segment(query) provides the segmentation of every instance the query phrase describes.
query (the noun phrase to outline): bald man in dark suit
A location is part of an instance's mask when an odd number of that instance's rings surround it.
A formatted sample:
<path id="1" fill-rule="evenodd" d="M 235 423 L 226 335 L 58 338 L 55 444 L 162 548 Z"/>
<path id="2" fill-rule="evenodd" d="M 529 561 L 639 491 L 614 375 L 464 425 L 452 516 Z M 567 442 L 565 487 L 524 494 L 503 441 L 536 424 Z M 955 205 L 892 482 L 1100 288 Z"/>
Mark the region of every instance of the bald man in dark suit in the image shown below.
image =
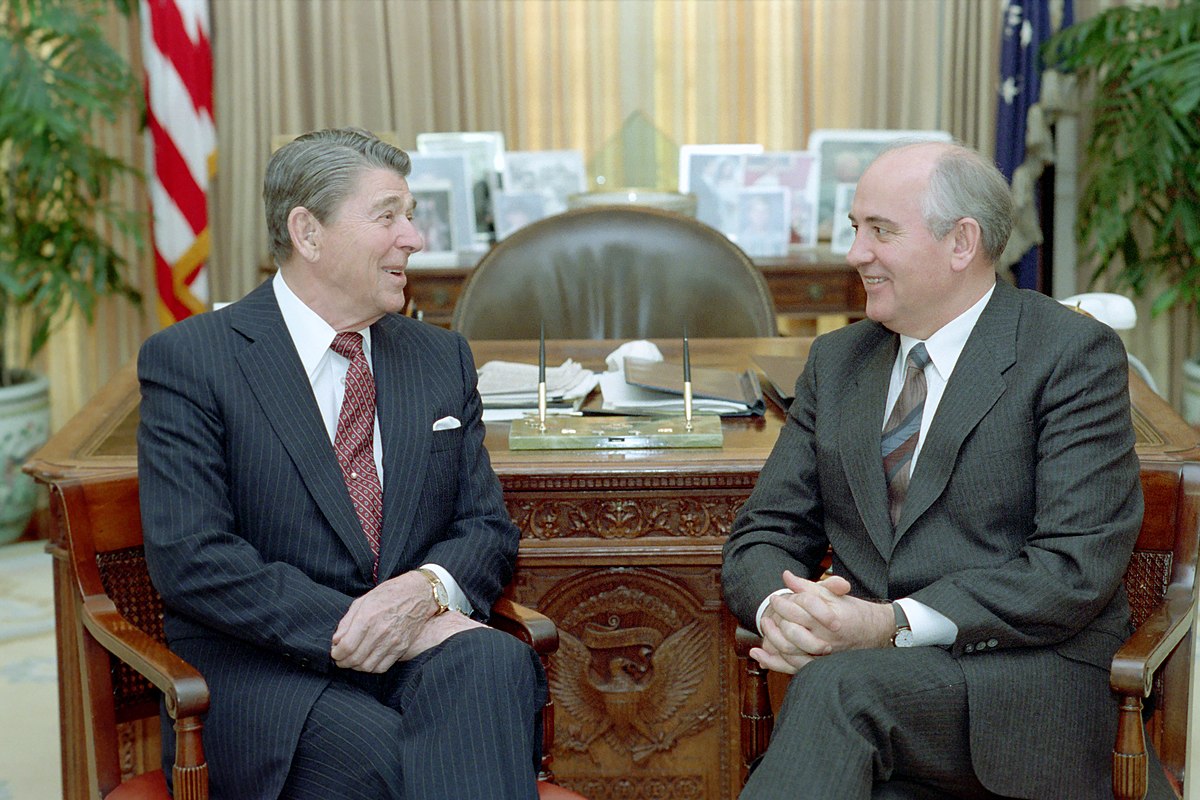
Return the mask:
<path id="1" fill-rule="evenodd" d="M 229 308 L 185 320 L 149 338 L 140 352 L 139 472 L 147 564 L 166 605 L 164 622 L 170 648 L 201 670 L 212 692 L 204 736 L 213 798 L 252 798 L 534 798 L 545 679 L 533 650 L 482 623 L 512 573 L 519 539 L 486 454 L 473 358 L 462 337 L 402 316 L 407 258 L 423 246 L 412 220 L 408 155 L 361 130 L 343 129 L 311 133 L 277 150 L 268 164 L 264 190 L 269 238 L 278 274 Z M 170 725 L 164 725 L 164 754 L 173 752 Z"/>
<path id="2" fill-rule="evenodd" d="M 1107 684 L 1111 657 L 1131 629 L 1122 578 L 1140 526 L 1143 511 L 1129 402 L 1126 353 L 1114 331 L 1045 297 L 998 281 L 995 268 L 1012 226 L 1008 187 L 992 163 L 958 144 L 908 143 L 881 154 L 858 183 L 850 215 L 856 234 L 847 261 L 860 272 L 867 293 L 866 320 L 816 339 L 779 439 L 726 544 L 722 577 L 727 604 L 742 623 L 763 633 L 764 645 L 751 654 L 767 668 L 793 674 L 769 750 L 750 776 L 743 798 L 1109 798 L 1117 707 Z M 821 581 L 821 561 L 832 549 L 832 573 Z M 902 403 L 909 428 L 889 416 Z"/>

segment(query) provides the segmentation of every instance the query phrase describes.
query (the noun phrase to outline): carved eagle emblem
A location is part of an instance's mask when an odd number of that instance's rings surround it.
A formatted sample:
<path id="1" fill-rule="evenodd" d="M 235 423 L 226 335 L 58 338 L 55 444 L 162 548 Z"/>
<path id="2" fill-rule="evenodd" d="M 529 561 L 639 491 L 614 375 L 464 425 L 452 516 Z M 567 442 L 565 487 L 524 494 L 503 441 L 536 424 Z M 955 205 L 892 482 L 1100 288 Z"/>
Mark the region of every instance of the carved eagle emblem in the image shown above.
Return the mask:
<path id="1" fill-rule="evenodd" d="M 705 671 L 709 637 L 696 620 L 665 637 L 655 628 L 621 628 L 614 618 L 609 625 L 585 624 L 581 638 L 560 630 L 560 646 L 548 679 L 555 699 L 571 717 L 561 728 L 557 745 L 585 754 L 599 737 L 617 751 L 629 751 L 634 762 L 641 762 L 655 753 L 670 750 L 679 739 L 712 723 L 718 710 L 715 705 L 684 712 L 685 704 L 696 690 Z"/>

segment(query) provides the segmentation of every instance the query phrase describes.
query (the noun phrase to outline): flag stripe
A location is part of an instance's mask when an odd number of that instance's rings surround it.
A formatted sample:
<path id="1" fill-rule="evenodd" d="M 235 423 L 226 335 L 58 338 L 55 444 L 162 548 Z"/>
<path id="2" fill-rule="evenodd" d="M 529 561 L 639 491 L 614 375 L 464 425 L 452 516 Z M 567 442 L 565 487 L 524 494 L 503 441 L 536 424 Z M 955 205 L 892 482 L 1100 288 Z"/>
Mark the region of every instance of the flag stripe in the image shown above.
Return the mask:
<path id="1" fill-rule="evenodd" d="M 206 34 L 206 21 L 197 16 L 192 21 L 204 23 L 196 29 L 196 41 L 192 40 L 185 26 L 183 16 L 179 8 L 173 0 L 149 0 L 154 8 L 150 18 L 154 40 L 160 53 L 170 60 L 188 92 L 194 107 L 212 114 L 212 74 L 211 51 Z"/>
<path id="2" fill-rule="evenodd" d="M 146 80 L 148 157 L 153 171 L 150 195 L 154 221 L 153 234 L 160 319 L 164 325 L 204 311 L 209 299 L 207 265 L 210 252 L 207 194 L 215 152 L 216 134 L 212 116 L 212 58 L 208 29 L 208 0 L 141 0 L 143 56 Z"/>

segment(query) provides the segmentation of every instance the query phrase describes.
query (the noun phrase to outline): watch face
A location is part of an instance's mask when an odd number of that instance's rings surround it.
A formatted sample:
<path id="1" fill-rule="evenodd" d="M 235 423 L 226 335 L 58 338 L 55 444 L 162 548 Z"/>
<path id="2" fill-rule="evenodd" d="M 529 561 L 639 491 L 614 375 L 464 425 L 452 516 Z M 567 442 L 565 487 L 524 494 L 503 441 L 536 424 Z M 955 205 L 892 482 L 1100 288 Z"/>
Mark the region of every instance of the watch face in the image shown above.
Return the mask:
<path id="1" fill-rule="evenodd" d="M 912 647 L 914 643 L 913 635 L 911 630 L 907 628 L 902 628 L 897 630 L 893 638 L 893 645 L 897 647 Z"/>

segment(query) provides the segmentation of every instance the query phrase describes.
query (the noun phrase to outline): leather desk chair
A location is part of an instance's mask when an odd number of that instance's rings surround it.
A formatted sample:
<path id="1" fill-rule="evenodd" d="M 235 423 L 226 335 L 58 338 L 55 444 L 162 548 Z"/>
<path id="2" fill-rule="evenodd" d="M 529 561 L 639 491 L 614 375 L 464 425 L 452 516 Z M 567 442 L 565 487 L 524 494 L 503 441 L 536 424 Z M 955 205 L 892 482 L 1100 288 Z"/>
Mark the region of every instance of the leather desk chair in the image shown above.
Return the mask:
<path id="1" fill-rule="evenodd" d="M 157 748 L 137 738 L 158 736 L 159 698 L 165 696 L 168 713 L 175 721 L 177 740 L 173 771 L 176 800 L 208 800 L 208 772 L 202 742 L 202 715 L 208 710 L 209 694 L 204 679 L 193 667 L 169 651 L 164 642 L 161 599 L 150 582 L 143 554 L 137 478 L 133 476 L 63 485 L 52 490 L 51 508 L 67 537 L 76 630 L 64 632 L 77 637 L 81 647 L 78 666 L 83 708 L 82 718 L 66 721 L 86 730 L 68 730 L 86 741 L 89 781 L 87 796 L 115 800 L 169 800 L 164 773 L 155 765 L 138 774 L 138 761 Z M 534 648 L 544 662 L 558 647 L 558 631 L 549 618 L 502 597 L 493 609 L 493 626 L 517 636 Z M 553 708 L 549 701 L 543 715 L 545 751 L 539 776 L 539 800 L 585 800 L 579 795 L 552 783 Z"/>
<path id="2" fill-rule="evenodd" d="M 1141 479 L 1145 503 L 1144 521 L 1124 576 L 1135 631 L 1113 657 L 1109 683 L 1119 703 L 1117 734 L 1112 753 L 1114 800 L 1143 800 L 1148 787 L 1147 733 L 1160 760 L 1171 788 L 1180 797 L 1187 752 L 1187 733 L 1197 586 L 1195 581 L 1200 541 L 1200 463 L 1142 464 Z M 789 676 L 768 672 L 749 657 L 749 650 L 762 642 L 758 635 L 738 626 L 734 648 L 742 661 L 741 690 L 741 743 L 744 771 L 767 750 L 778 702 L 772 702 L 771 692 L 781 697 Z M 1143 699 L 1151 698 L 1145 709 Z"/>
<path id="3" fill-rule="evenodd" d="M 746 254 L 715 229 L 690 217 L 649 207 L 599 206 L 568 211 L 530 224 L 494 246 L 481 260 L 464 286 L 454 311 L 451 327 L 470 339 L 536 339 L 544 321 L 546 338 L 584 339 L 677 338 L 686 324 L 690 337 L 765 337 L 777 335 L 774 303 L 764 278 Z"/>

